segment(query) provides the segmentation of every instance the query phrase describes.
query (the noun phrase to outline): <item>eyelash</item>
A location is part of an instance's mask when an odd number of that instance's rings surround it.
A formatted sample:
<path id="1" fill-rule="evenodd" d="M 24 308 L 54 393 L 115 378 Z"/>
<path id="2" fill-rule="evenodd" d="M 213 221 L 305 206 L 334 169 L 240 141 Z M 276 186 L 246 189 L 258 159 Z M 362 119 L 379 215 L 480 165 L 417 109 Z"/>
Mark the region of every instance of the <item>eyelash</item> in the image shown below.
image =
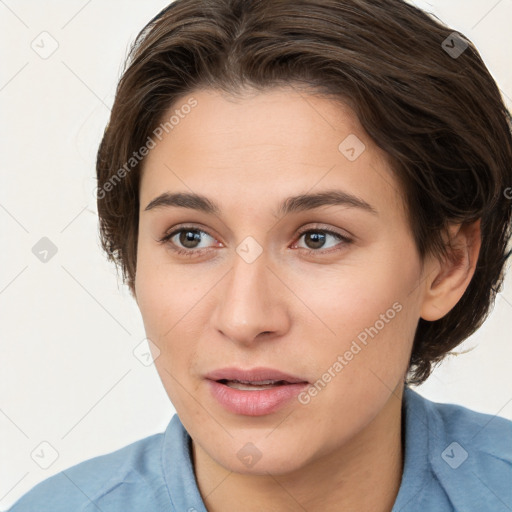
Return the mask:
<path id="1" fill-rule="evenodd" d="M 177 229 L 157 240 L 161 245 L 168 245 L 171 250 L 180 256 L 191 257 L 195 257 L 201 252 L 211 248 L 203 249 L 182 249 L 178 247 L 170 241 L 174 236 L 182 232 L 191 231 L 204 234 L 211 236 L 205 231 L 192 226 L 184 226 Z M 300 231 L 298 234 L 298 241 L 304 234 L 313 233 L 321 233 L 331 235 L 339 240 L 342 244 L 347 245 L 351 244 L 353 241 L 349 238 L 334 231 L 328 229 L 316 228 L 311 228 Z M 311 249 L 300 248 L 309 255 L 314 254 L 324 254 L 341 250 L 332 248 L 326 251 Z"/>

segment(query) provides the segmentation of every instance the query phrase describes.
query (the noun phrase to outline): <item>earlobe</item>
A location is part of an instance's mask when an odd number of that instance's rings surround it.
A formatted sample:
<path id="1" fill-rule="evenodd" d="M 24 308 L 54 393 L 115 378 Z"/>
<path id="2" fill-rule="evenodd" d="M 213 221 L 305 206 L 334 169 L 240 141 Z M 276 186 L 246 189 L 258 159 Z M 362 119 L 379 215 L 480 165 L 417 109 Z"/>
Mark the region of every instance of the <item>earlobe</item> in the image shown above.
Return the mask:
<path id="1" fill-rule="evenodd" d="M 437 259 L 426 269 L 431 273 L 425 282 L 425 293 L 420 315 L 424 320 L 431 321 L 438 320 L 447 314 L 458 302 L 466 290 L 474 274 L 481 245 L 481 221 L 479 219 L 473 223 L 450 225 L 447 236 L 449 256 L 444 259 Z"/>

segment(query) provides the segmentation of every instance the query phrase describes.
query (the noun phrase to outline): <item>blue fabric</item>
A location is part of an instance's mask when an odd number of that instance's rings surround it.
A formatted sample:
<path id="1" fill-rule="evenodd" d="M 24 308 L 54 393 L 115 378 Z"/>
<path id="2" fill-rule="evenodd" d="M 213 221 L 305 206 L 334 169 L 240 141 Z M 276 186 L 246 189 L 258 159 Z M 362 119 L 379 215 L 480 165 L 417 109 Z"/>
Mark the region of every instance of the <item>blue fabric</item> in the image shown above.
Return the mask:
<path id="1" fill-rule="evenodd" d="M 406 386 L 404 393 L 404 410 L 405 452 L 403 477 L 393 511 L 447 512 L 510 512 L 512 508 L 512 421 L 499 417 L 479 413 L 458 405 L 431 402 Z M 90 459 L 65 470 L 38 484 L 15 503 L 9 512 L 127 512 L 133 511 L 172 512 L 207 512 L 196 484 L 190 452 L 190 439 L 176 413 L 172 418 L 165 432 L 150 436 L 111 453 Z"/>

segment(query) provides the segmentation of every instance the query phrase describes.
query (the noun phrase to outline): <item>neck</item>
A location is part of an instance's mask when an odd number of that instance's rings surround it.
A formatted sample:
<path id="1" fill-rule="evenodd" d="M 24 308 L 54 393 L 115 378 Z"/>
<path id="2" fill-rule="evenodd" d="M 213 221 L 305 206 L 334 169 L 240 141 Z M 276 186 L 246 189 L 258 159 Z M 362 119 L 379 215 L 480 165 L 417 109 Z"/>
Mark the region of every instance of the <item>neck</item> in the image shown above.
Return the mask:
<path id="1" fill-rule="evenodd" d="M 401 409 L 403 389 L 401 384 L 371 423 L 348 443 L 291 473 L 276 475 L 255 475 L 234 473 L 217 464 L 200 446 L 192 441 L 192 454 L 197 483 L 208 512 L 238 512 L 242 502 L 244 511 L 253 512 L 264 510 L 286 512 L 305 510 L 309 512 L 335 512 L 360 509 L 376 512 L 390 512 L 397 496 L 401 481 L 403 468 L 402 423 Z"/>

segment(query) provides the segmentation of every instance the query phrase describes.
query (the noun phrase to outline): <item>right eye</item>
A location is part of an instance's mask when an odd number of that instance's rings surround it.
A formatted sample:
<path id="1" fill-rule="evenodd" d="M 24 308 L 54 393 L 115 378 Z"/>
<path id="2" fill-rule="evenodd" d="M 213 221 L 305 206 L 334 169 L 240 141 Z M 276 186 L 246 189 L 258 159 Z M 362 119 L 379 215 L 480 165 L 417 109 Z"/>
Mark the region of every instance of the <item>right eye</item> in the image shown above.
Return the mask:
<path id="1" fill-rule="evenodd" d="M 197 253 L 201 252 L 209 247 L 201 247 L 197 245 L 202 242 L 202 238 L 208 237 L 214 240 L 216 240 L 204 231 L 192 226 L 183 226 L 167 234 L 162 238 L 158 240 L 158 242 L 167 246 L 173 251 L 180 255 L 184 255 L 188 257 L 193 257 Z"/>

